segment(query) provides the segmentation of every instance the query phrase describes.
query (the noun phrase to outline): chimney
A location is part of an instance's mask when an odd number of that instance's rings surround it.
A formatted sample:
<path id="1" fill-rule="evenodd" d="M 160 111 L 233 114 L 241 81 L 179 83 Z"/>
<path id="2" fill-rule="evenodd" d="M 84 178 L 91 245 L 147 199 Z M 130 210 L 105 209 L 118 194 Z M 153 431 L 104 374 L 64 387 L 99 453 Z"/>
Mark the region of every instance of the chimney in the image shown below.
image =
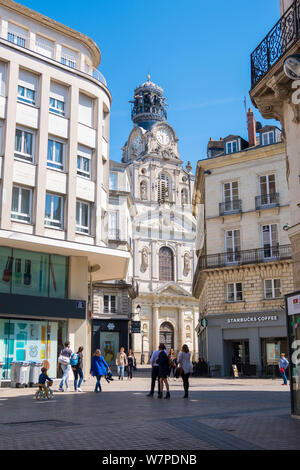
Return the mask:
<path id="1" fill-rule="evenodd" d="M 249 147 L 257 146 L 256 145 L 256 123 L 254 115 L 251 108 L 249 108 L 249 110 L 247 113 L 248 134 L 248 139 Z"/>

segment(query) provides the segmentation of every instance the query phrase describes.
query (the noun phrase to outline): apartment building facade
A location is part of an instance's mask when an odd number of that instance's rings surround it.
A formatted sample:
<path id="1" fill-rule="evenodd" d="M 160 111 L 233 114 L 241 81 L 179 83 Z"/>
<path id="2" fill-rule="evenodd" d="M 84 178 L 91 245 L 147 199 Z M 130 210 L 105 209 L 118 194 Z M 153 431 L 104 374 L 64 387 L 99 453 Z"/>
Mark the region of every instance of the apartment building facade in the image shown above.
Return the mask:
<path id="1" fill-rule="evenodd" d="M 199 356 L 204 358 L 219 373 L 224 376 L 232 375 L 232 365 L 236 364 L 240 373 L 247 375 L 269 375 L 277 372 L 277 364 L 280 352 L 287 352 L 287 334 L 283 295 L 293 290 L 293 273 L 290 242 L 287 233 L 283 228 L 290 223 L 289 197 L 285 174 L 285 152 L 278 128 L 274 126 L 261 127 L 255 123 L 253 113 L 249 109 L 248 116 L 249 141 L 243 148 L 239 147 L 237 135 L 217 141 L 210 140 L 208 144 L 208 158 L 198 162 L 193 203 L 194 213 L 197 217 L 197 236 L 196 247 L 198 262 L 194 277 L 193 295 L 199 299 L 199 322 L 197 328 L 199 335 Z"/>
<path id="2" fill-rule="evenodd" d="M 131 319 L 133 311 L 132 304 L 137 295 L 137 287 L 133 279 L 133 222 L 137 212 L 131 193 L 132 182 L 128 166 L 122 163 L 110 159 L 109 188 L 109 196 L 105 221 L 105 232 L 107 236 L 108 247 L 129 252 L 131 256 L 126 277 L 120 280 L 93 283 L 93 320 L 92 328 L 93 332 L 92 343 L 92 349 L 100 348 L 109 366 L 115 366 L 116 356 L 121 346 L 127 351 L 132 346 L 131 335 Z"/>
<path id="3" fill-rule="evenodd" d="M 104 220 L 108 202 L 109 148 L 109 116 L 111 96 L 104 78 L 97 69 L 101 58 L 98 46 L 88 37 L 11 0 L 0 0 L 0 268 L 1 272 L 0 285 L 1 304 L 0 313 L 0 361 L 4 362 L 3 379 L 10 380 L 10 362 L 14 360 L 43 360 L 53 378 L 57 375 L 57 354 L 65 340 L 70 339 L 73 350 L 82 345 L 85 350 L 85 371 L 88 367 L 91 345 L 91 307 L 88 303 L 88 281 L 122 279 L 126 276 L 130 254 L 107 246 Z"/>

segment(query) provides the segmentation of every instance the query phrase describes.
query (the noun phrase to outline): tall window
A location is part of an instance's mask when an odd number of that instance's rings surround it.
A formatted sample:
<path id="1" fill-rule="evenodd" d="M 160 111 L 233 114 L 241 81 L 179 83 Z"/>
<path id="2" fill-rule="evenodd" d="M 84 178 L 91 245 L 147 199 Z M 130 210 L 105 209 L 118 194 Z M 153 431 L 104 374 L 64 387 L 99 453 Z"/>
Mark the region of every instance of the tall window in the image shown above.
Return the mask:
<path id="1" fill-rule="evenodd" d="M 165 174 L 163 173 L 159 175 L 158 180 L 158 202 L 161 203 L 162 203 L 169 200 L 170 199 L 169 190 L 170 192 L 169 183 L 169 177 Z"/>
<path id="2" fill-rule="evenodd" d="M 46 195 L 45 212 L 45 225 L 58 228 L 63 228 L 63 203 L 64 197 L 56 195 L 47 193 Z"/>
<path id="3" fill-rule="evenodd" d="M 268 224 L 270 225 L 266 225 L 262 226 L 262 236 L 263 250 L 263 254 L 264 258 L 268 258 L 277 257 L 278 255 L 278 245 L 279 247 L 278 239 L 278 235 L 277 224 Z"/>
<path id="4" fill-rule="evenodd" d="M 240 248 L 241 250 L 240 241 L 240 230 L 231 230 L 225 232 L 225 240 L 226 258 L 228 263 L 235 262 L 239 261 L 240 257 Z"/>
<path id="5" fill-rule="evenodd" d="M 171 249 L 167 247 L 162 247 L 159 252 L 159 279 L 162 281 L 173 281 L 174 279 L 174 258 L 173 253 Z"/>
<path id="6" fill-rule="evenodd" d="M 26 70 L 20 69 L 19 71 L 18 84 L 18 88 L 17 99 L 19 102 L 26 103 L 31 105 L 36 106 L 38 101 L 37 96 L 38 98 L 38 86 L 39 80 L 39 76 Z"/>
<path id="7" fill-rule="evenodd" d="M 276 202 L 276 191 L 275 176 L 276 175 L 272 174 L 270 175 L 260 176 L 259 181 L 260 185 L 261 205 L 266 205 L 271 204 Z"/>
<path id="8" fill-rule="evenodd" d="M 104 295 L 104 313 L 116 313 L 116 296 L 112 295 Z"/>
<path id="9" fill-rule="evenodd" d="M 90 204 L 81 201 L 77 201 L 76 206 L 76 231 L 80 233 L 89 234 L 90 234 Z"/>
<path id="10" fill-rule="evenodd" d="M 16 129 L 15 138 L 15 150 L 14 154 L 15 158 L 20 158 L 27 161 L 33 162 L 33 134 L 30 132 L 20 129 Z"/>
<path id="11" fill-rule="evenodd" d="M 29 223 L 31 222 L 32 204 L 32 191 L 33 190 L 18 186 L 13 186 L 12 197 L 11 218 L 16 220 Z"/>
<path id="12" fill-rule="evenodd" d="M 232 182 L 224 183 L 223 186 L 223 196 L 224 206 L 225 211 L 232 211 L 239 208 L 238 207 L 239 191 L 237 180 Z"/>
<path id="13" fill-rule="evenodd" d="M 112 173 L 112 171 L 109 175 L 109 189 L 112 190 L 117 190 L 117 173 Z"/>
<path id="14" fill-rule="evenodd" d="M 265 298 L 268 299 L 273 298 L 277 298 L 281 297 L 281 283 L 280 279 L 269 279 L 271 280 L 266 280 L 264 281 L 265 293 Z"/>
<path id="15" fill-rule="evenodd" d="M 240 231 L 238 230 L 228 230 L 225 234 L 225 241 L 226 257 L 227 263 L 233 263 L 239 261 L 240 257 L 241 245 L 241 240 Z"/>
<path id="16" fill-rule="evenodd" d="M 77 174 L 86 178 L 90 179 L 91 177 L 91 164 L 92 150 L 86 147 L 80 146 L 78 146 L 77 157 Z"/>
<path id="17" fill-rule="evenodd" d="M 61 116 L 65 116 L 66 115 L 66 111 L 68 95 L 68 88 L 65 86 L 52 81 L 51 80 L 50 86 L 49 109 L 50 112 L 57 114 Z"/>
<path id="18" fill-rule="evenodd" d="M 47 166 L 53 168 L 61 170 L 63 170 L 64 166 L 64 157 L 63 153 L 64 149 L 64 145 L 62 142 L 56 141 L 52 139 L 48 139 L 48 145 L 47 162 Z"/>
<path id="19" fill-rule="evenodd" d="M 110 211 L 108 214 L 108 222 L 109 238 L 110 240 L 114 240 L 118 239 L 118 212 L 116 211 Z"/>

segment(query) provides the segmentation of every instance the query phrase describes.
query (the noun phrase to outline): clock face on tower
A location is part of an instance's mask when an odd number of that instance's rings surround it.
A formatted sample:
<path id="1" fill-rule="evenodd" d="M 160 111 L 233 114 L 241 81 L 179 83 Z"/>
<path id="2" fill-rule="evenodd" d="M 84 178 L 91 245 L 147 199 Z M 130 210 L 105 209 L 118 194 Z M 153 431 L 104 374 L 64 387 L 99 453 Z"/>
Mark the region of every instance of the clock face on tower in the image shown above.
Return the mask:
<path id="1" fill-rule="evenodd" d="M 159 128 L 156 132 L 156 138 L 159 144 L 163 146 L 167 146 L 170 143 L 171 139 L 171 133 L 169 129 L 165 128 Z"/>

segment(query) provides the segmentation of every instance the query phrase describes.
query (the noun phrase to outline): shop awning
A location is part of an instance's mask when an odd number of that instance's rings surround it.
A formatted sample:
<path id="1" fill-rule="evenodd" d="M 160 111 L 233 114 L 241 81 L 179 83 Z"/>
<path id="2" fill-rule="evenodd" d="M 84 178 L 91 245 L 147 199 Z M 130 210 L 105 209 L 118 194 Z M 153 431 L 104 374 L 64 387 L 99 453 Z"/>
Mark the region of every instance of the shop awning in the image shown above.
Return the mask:
<path id="1" fill-rule="evenodd" d="M 30 234 L 5 230 L 0 230 L 0 246 L 4 246 L 14 248 L 65 256 L 86 257 L 90 266 L 98 265 L 101 268 L 91 274 L 93 282 L 99 281 L 120 280 L 126 278 L 130 257 L 130 253 L 126 251 L 105 247 L 54 239 L 46 237 L 42 237 Z"/>

